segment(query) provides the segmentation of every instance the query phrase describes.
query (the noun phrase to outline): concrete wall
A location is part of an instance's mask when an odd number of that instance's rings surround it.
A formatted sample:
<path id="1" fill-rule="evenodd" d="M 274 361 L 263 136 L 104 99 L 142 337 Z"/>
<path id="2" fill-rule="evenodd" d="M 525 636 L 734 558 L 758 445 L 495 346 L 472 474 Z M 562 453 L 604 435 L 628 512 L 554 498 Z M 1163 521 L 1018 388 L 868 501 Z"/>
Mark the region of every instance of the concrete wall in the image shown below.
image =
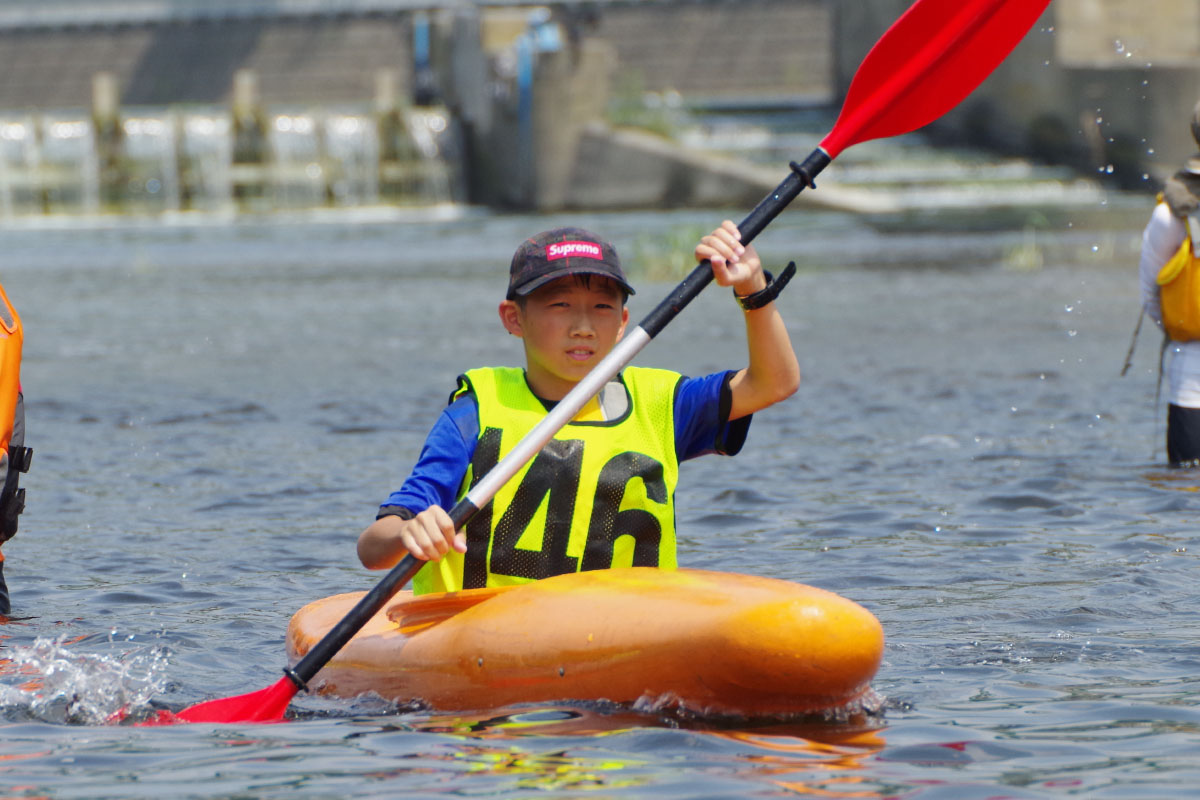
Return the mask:
<path id="1" fill-rule="evenodd" d="M 595 20 L 579 20 L 579 28 L 612 43 L 617 53 L 616 85 L 639 86 L 651 91 L 676 90 L 691 102 L 714 106 L 813 103 L 827 103 L 834 99 L 832 22 L 835 3 L 824 0 L 741 0 L 735 3 L 694 0 L 682 2 L 607 6 L 596 12 Z"/>
<path id="2" fill-rule="evenodd" d="M 413 10 L 397 10 L 372 14 L 338 14 L 333 2 L 325 15 L 222 17 L 104 25 L 11 27 L 0 29 L 0 110 L 88 106 L 92 74 L 103 71 L 117 75 L 123 105 L 227 102 L 236 70 L 257 71 L 262 95 L 267 103 L 344 103 L 370 100 L 374 73 L 380 69 L 400 70 L 403 81 L 411 80 Z M 683 0 L 643 4 L 565 4 L 554 9 L 574 43 L 585 37 L 605 38 L 615 50 L 614 85 L 657 91 L 674 89 L 694 99 L 723 103 L 827 99 L 832 95 L 828 0 Z M 448 21 L 459 9 L 476 10 L 490 21 L 481 32 L 484 52 L 494 52 L 523 30 L 533 5 L 484 7 L 430 4 L 435 16 Z"/>
<path id="3" fill-rule="evenodd" d="M 529 9 L 480 9 L 473 24 L 461 8 L 443 47 L 451 53 L 441 73 L 455 75 L 443 98 L 466 124 L 476 201 L 496 206 L 548 210 L 589 207 L 619 208 L 692 205 L 731 202 L 735 199 L 716 190 L 720 182 L 731 180 L 729 172 L 706 167 L 710 160 L 679 153 L 680 147 L 664 139 L 612 131 L 603 125 L 613 96 L 640 103 L 644 92 L 676 93 L 687 102 L 726 107 L 826 103 L 833 97 L 830 16 L 826 0 L 744 0 L 734 5 L 723 0 L 693 0 L 677 3 L 615 4 L 583 10 L 575 6 L 558 7 L 553 18 L 563 32 L 561 48 L 537 51 L 532 64 L 532 112 L 522 111 L 521 68 L 512 66 L 515 39 L 530 35 Z M 747 195 L 757 202 L 773 185 L 735 180 L 736 187 L 753 186 Z M 472 41 L 483 41 L 484 59 L 480 59 Z"/>
<path id="4" fill-rule="evenodd" d="M 353 18 L 209 20 L 201 22 L 94 28 L 11 29 L 0 31 L 0 57 L 6 68 L 0 71 L 0 109 L 40 109 L 90 106 L 92 76 L 101 71 L 116 75 L 122 105 L 145 106 L 197 103 L 228 103 L 236 71 L 244 68 L 257 72 L 261 94 L 268 103 L 303 104 L 368 103 L 373 95 L 375 73 L 384 68 L 398 72 L 403 86 L 411 82 L 412 34 L 410 15 Z"/>
<path id="5" fill-rule="evenodd" d="M 1084 100 L 1080 114 L 1105 118 L 1091 133 L 1093 140 L 1115 138 L 1144 154 L 1149 170 L 1158 177 L 1175 171 L 1183 159 L 1198 149 L 1190 130 L 1191 110 L 1200 97 L 1200 3 L 1187 0 L 1056 0 L 1056 21 L 1060 30 L 1054 55 L 1068 78 L 1063 97 Z"/>

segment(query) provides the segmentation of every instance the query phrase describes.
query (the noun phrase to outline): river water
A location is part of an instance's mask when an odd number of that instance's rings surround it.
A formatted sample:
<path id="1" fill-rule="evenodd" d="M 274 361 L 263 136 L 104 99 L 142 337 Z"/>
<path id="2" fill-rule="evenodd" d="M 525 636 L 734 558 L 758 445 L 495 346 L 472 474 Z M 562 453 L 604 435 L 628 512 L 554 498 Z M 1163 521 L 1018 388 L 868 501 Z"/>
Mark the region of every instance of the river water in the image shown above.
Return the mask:
<path id="1" fill-rule="evenodd" d="M 1015 225 L 985 211 L 881 221 L 799 206 L 784 213 L 758 240 L 770 265 L 796 259 L 802 269 L 780 301 L 805 374 L 797 395 L 757 416 L 743 454 L 686 463 L 678 496 L 681 564 L 809 582 L 860 602 L 880 618 L 889 641 L 874 687 L 884 711 L 844 723 L 738 728 L 604 707 L 554 706 L 453 715 L 299 696 L 284 724 L 145 728 L 105 723 L 116 709 L 171 708 L 266 687 L 279 678 L 287 618 L 310 599 L 374 585 L 354 556 L 354 538 L 405 473 L 460 370 L 520 359 L 516 341 L 502 334 L 495 313 L 511 251 L 527 233 L 570 221 L 607 233 L 625 254 L 640 290 L 631 307 L 638 320 L 687 269 L 690 239 L 738 210 L 536 217 L 469 214 L 443 219 L 348 217 L 44 226 L 0 230 L 0 270 L 27 327 L 24 375 L 33 463 L 21 533 L 4 548 L 15 619 L 0 627 L 8 667 L 0 677 L 0 794 L 15 797 L 579 797 L 1176 798 L 1195 794 L 1200 778 L 1200 614 L 1197 610 L 1197 476 L 1164 468 L 1162 406 L 1154 407 L 1158 336 L 1144 331 L 1129 376 L 1118 377 L 1138 310 L 1135 256 L 1148 198 L 1039 211 Z M 637 360 L 695 374 L 744 363 L 740 313 L 725 291 L 710 287 Z"/>

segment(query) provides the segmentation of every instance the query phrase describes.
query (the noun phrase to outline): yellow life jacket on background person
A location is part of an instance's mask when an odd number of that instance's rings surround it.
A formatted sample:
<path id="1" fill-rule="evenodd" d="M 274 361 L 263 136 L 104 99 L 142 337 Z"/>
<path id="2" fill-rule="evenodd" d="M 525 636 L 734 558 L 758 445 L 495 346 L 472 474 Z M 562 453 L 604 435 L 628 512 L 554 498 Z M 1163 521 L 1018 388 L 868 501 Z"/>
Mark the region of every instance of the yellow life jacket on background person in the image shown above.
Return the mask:
<path id="1" fill-rule="evenodd" d="M 20 319 L 4 291 L 0 285 L 0 477 L 3 481 L 3 487 L 0 491 L 0 542 L 6 541 L 17 532 L 17 517 L 23 511 L 25 491 L 18 487 L 19 475 L 27 471 L 31 462 L 32 451 L 24 446 L 24 411 L 20 380 L 20 369 L 23 339 L 23 331 Z"/>
<path id="2" fill-rule="evenodd" d="M 1158 273 L 1157 282 L 1159 286 L 1163 328 L 1172 340 L 1184 342 L 1200 339 L 1200 261 L 1194 252 L 1194 241 L 1200 238 L 1200 221 L 1192 215 L 1185 220 L 1189 232 L 1173 257 L 1166 262 Z"/>
<path id="3" fill-rule="evenodd" d="M 615 418 L 576 420 L 568 424 L 466 524 L 467 553 L 451 553 L 423 567 L 412 583 L 416 594 L 524 583 L 563 573 L 627 566 L 677 567 L 674 498 L 679 469 L 675 446 L 674 397 L 681 375 L 666 370 L 627 367 L 615 388 L 625 390 L 624 406 Z M 531 392 L 521 368 L 482 368 L 460 375 L 457 395 L 472 391 L 479 407 L 479 436 L 472 461 L 459 492 L 459 499 L 547 414 L 544 404 Z"/>

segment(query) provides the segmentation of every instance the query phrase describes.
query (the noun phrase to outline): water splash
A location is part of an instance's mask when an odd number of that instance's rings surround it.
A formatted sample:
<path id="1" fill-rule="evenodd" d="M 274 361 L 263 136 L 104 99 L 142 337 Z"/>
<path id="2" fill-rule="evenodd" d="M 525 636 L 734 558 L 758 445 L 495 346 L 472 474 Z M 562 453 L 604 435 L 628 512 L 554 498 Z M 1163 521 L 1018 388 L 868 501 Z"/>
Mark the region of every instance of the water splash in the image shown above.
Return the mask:
<path id="1" fill-rule="evenodd" d="M 0 709 L 8 719 L 34 719 L 48 722 L 78 724 L 102 724 L 126 716 L 135 716 L 149 708 L 149 700 L 166 688 L 167 649 L 156 646 L 122 654 L 100 655 L 76 652 L 69 649 L 63 641 L 38 638 L 29 646 L 15 645 L 10 648 L 11 657 L 0 663 Z"/>

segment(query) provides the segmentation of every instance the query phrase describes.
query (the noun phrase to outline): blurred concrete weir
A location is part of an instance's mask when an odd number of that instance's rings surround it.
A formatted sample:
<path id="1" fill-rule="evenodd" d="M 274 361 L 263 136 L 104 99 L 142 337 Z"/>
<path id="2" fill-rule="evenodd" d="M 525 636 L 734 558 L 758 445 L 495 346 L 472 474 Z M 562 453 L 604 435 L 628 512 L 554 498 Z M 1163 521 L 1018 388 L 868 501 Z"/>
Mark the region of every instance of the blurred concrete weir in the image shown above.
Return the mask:
<path id="1" fill-rule="evenodd" d="M 557 0 L 537 5 L 502 0 L 7 0 L 0 13 L 0 214 L 175 210 L 238 210 L 459 202 L 526 210 L 752 204 L 772 187 L 752 171 L 682 146 L 670 110 L 836 109 L 866 52 L 912 0 Z M 1194 149 L 1187 123 L 1200 87 L 1200 5 L 1194 0 L 1155 0 L 1152 11 L 1127 0 L 1056 0 L 1004 64 L 963 103 L 927 130 L 932 144 L 969 145 L 1091 173 L 1127 189 L 1150 189 Z"/>

